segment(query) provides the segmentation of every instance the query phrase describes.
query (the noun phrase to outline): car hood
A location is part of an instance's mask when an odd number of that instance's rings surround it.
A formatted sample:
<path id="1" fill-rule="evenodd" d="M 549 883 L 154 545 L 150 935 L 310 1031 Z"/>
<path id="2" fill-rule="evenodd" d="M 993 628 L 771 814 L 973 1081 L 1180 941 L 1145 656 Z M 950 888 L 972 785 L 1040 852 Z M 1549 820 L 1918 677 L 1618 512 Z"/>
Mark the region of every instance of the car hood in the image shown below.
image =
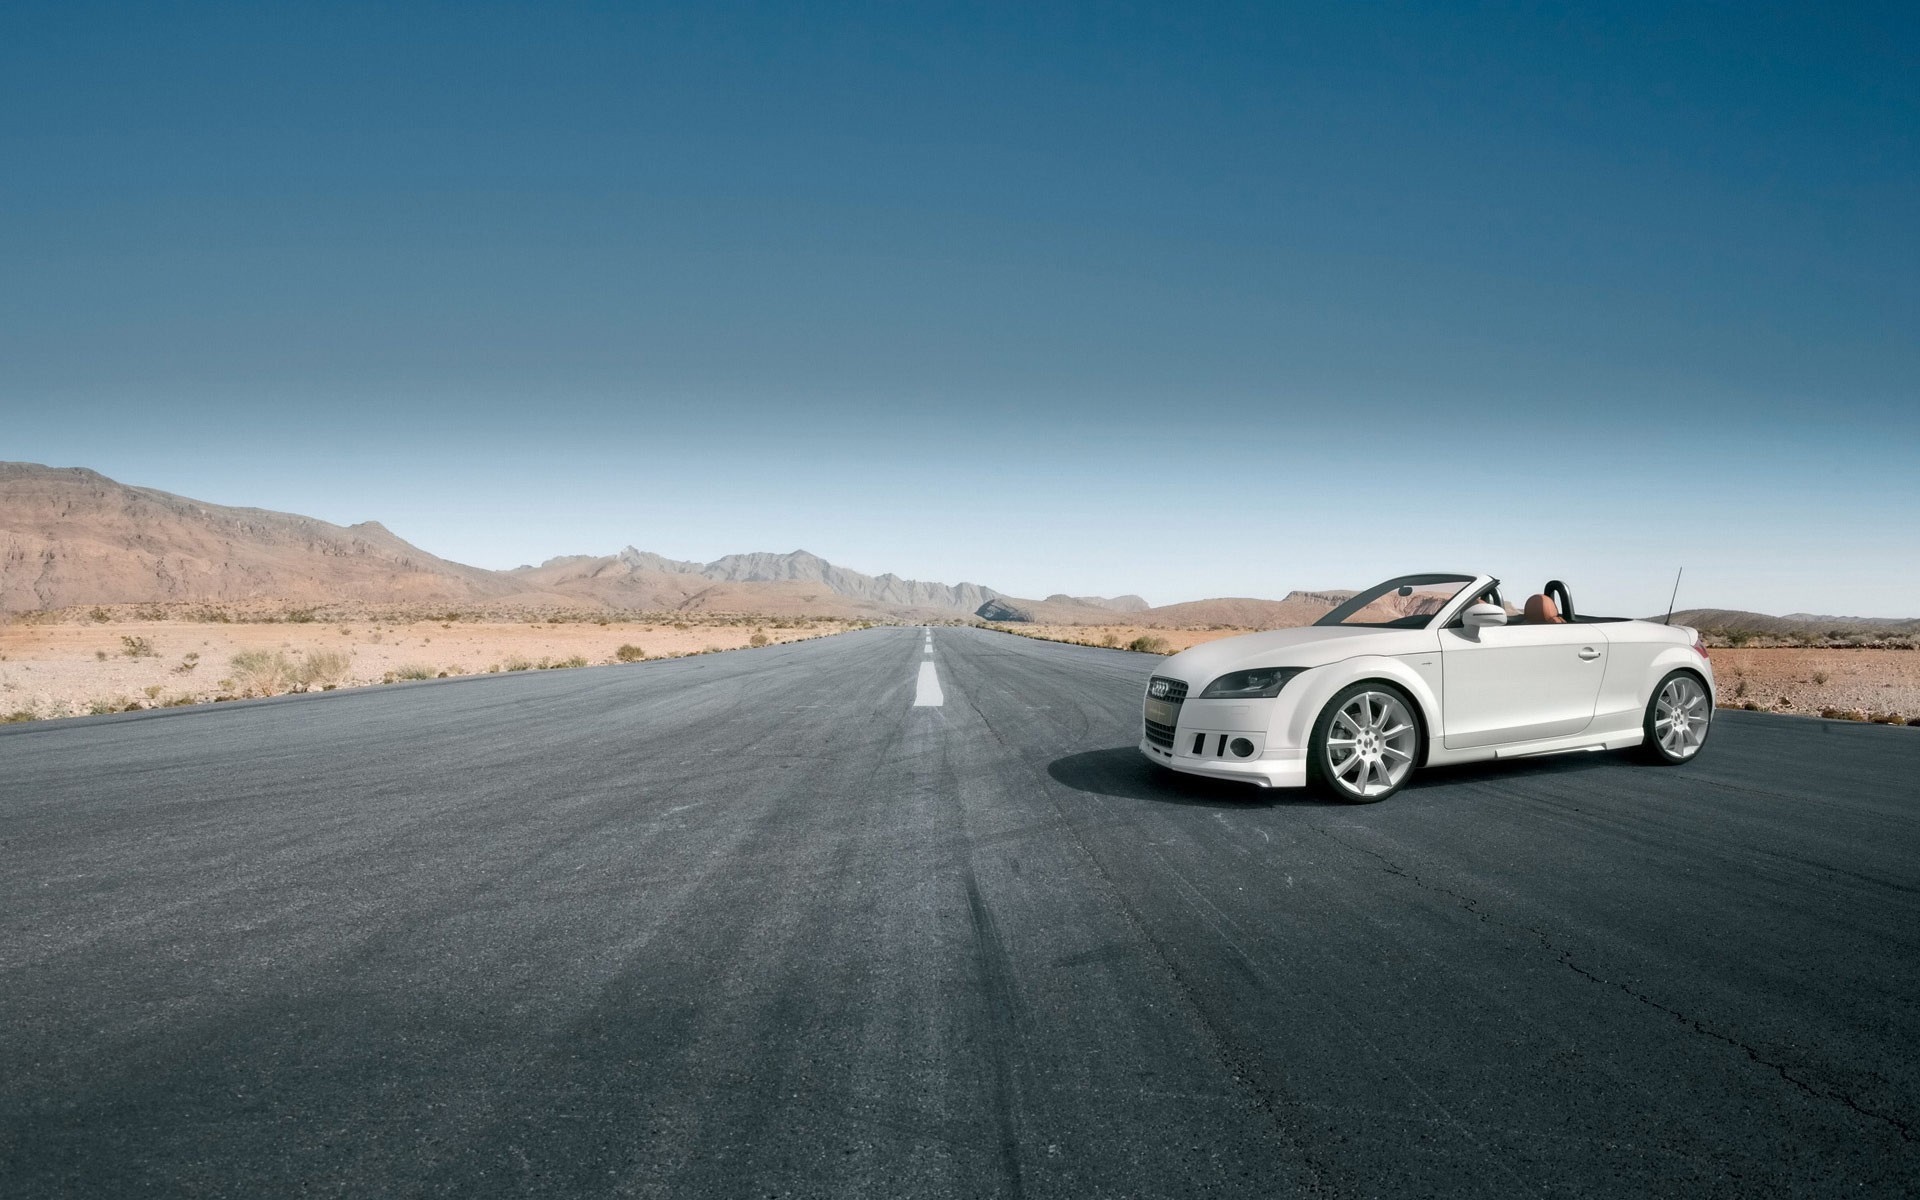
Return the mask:
<path id="1" fill-rule="evenodd" d="M 1438 639 L 1432 631 L 1309 626 L 1262 632 L 1204 643 L 1168 658 L 1152 673 L 1157 676 L 1188 682 L 1194 693 L 1228 671 L 1274 666 L 1314 667 L 1363 655 L 1399 655 L 1435 650 Z"/>

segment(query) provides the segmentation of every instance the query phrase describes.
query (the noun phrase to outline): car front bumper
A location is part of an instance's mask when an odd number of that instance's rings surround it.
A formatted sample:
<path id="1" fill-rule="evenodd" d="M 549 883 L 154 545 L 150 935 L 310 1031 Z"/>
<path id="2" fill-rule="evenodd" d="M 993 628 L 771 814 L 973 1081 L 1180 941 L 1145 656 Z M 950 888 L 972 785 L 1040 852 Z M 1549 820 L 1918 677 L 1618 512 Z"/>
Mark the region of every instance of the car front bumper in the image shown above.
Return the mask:
<path id="1" fill-rule="evenodd" d="M 1163 767 L 1189 774 L 1250 783 L 1265 787 L 1301 787 L 1306 785 L 1306 751 L 1299 749 L 1267 748 L 1257 757 L 1246 761 L 1179 753 L 1160 747 L 1143 737 L 1137 745 L 1144 758 Z"/>

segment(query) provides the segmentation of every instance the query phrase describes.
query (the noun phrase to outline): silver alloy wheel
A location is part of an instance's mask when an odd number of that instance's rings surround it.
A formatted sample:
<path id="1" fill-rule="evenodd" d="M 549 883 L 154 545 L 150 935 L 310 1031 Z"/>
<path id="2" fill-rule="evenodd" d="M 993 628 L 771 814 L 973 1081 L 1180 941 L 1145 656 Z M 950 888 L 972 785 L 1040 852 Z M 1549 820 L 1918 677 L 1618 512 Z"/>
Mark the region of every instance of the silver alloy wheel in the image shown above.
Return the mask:
<path id="1" fill-rule="evenodd" d="M 1344 789 L 1363 797 L 1385 794 L 1399 785 L 1413 768 L 1417 733 L 1412 717 L 1401 700 L 1389 692 L 1367 691 L 1349 698 L 1336 713 L 1326 736 L 1327 773 Z"/>
<path id="2" fill-rule="evenodd" d="M 1699 751 L 1704 742 L 1711 717 L 1711 708 L 1702 685 L 1691 675 L 1678 675 L 1668 680 L 1658 696 L 1654 722 L 1654 732 L 1663 750 L 1674 759 L 1688 759 Z"/>

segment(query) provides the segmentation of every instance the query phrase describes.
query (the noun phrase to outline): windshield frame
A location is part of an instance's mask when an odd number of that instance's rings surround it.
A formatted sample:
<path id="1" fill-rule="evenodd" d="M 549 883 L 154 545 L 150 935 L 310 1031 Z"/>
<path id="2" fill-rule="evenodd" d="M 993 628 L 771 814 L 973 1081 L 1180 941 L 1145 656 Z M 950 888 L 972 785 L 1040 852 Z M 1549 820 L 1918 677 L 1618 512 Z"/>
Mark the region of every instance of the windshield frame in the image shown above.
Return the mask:
<path id="1" fill-rule="evenodd" d="M 1435 622 L 1444 618 L 1456 607 L 1462 595 L 1480 590 L 1474 586 L 1486 577 L 1476 574 L 1454 573 L 1428 573 L 1396 577 L 1362 590 L 1314 622 L 1314 627 L 1417 630 L 1431 628 Z M 1418 623 L 1408 624 L 1416 618 L 1404 617 L 1385 622 L 1354 622 L 1344 619 L 1362 610 L 1379 598 L 1401 587 L 1417 587 L 1456 583 L 1461 585 L 1439 608 L 1418 618 Z"/>

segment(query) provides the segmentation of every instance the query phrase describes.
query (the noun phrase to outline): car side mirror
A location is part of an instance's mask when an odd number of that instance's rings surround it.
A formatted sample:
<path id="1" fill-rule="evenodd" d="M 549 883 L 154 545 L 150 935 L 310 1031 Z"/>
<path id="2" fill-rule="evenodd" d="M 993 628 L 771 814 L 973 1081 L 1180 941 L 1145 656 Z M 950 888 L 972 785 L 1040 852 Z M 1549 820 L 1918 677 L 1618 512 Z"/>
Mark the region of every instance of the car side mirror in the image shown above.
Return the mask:
<path id="1" fill-rule="evenodd" d="M 1462 614 L 1463 623 L 1466 627 L 1475 628 L 1494 626 L 1504 626 L 1507 622 L 1507 615 L 1504 609 L 1497 605 L 1489 603 L 1477 603 L 1467 607 Z"/>

